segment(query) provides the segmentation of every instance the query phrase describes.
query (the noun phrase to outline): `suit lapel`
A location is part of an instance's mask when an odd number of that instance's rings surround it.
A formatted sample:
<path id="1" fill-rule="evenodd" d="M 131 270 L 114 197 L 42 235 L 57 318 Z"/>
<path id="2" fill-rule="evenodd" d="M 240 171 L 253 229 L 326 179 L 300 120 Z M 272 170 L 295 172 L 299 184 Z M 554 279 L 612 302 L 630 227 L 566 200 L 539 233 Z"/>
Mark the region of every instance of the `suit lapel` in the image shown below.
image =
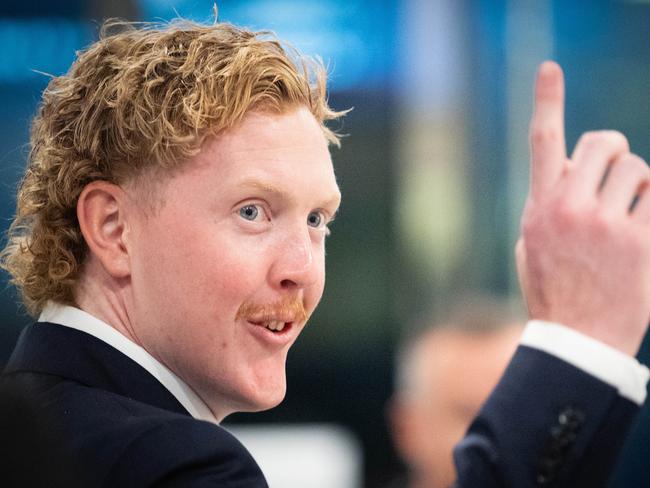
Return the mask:
<path id="1" fill-rule="evenodd" d="M 102 389 L 168 410 L 189 415 L 185 409 L 171 393 L 154 377 L 137 363 L 111 346 L 91 335 L 78 330 L 56 324 L 39 322 L 26 327 L 22 332 L 16 347 L 5 369 L 5 373 L 22 372 L 29 372 L 54 375 L 92 387 Z"/>

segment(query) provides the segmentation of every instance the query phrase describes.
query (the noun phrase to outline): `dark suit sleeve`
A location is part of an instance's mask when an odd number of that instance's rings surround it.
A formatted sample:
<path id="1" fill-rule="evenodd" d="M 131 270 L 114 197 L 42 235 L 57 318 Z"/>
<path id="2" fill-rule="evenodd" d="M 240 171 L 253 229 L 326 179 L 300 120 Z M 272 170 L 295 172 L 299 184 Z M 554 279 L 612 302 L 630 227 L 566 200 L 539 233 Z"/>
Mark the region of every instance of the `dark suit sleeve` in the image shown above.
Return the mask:
<path id="1" fill-rule="evenodd" d="M 110 470 L 105 486 L 134 487 L 182 487 L 201 488 L 205 487 L 244 488 L 269 488 L 257 464 L 246 450 L 231 434 L 220 428 L 204 422 L 200 422 L 190 419 L 176 419 L 172 421 L 157 425 L 143 432 L 131 441 Z"/>
<path id="2" fill-rule="evenodd" d="M 455 447 L 454 458 L 458 473 L 457 488 L 547 487 L 594 488 L 606 486 L 625 439 L 639 410 L 636 404 L 620 396 L 615 388 L 547 353 L 524 346 L 520 346 L 499 383 L 470 427 L 465 438 Z"/>

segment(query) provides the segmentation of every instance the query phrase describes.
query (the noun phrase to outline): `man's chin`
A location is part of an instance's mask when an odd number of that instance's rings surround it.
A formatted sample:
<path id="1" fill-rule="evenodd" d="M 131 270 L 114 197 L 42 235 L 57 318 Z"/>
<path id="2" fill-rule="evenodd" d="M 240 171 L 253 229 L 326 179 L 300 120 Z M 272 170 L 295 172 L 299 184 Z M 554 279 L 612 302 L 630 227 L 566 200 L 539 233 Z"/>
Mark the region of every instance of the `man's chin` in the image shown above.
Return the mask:
<path id="1" fill-rule="evenodd" d="M 284 400 L 286 393 L 286 382 L 282 380 L 281 384 L 272 389 L 268 388 L 267 384 L 265 389 L 257 388 L 252 391 L 241 392 L 234 404 L 235 412 L 259 412 L 271 409 L 279 405 Z"/>
<path id="2" fill-rule="evenodd" d="M 280 404 L 284 400 L 286 393 L 286 387 L 282 387 L 281 391 L 270 393 L 260 398 L 256 398 L 254 402 L 251 402 L 249 412 L 258 412 L 268 410 L 274 408 Z"/>

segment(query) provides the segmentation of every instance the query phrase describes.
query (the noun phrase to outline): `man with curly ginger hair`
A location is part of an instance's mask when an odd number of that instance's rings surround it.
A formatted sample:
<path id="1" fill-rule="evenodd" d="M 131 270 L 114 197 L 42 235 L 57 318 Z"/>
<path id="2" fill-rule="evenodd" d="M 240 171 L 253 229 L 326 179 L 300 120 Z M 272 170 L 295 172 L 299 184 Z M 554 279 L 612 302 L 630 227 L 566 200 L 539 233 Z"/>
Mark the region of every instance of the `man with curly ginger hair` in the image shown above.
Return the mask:
<path id="1" fill-rule="evenodd" d="M 243 446 L 218 425 L 229 413 L 270 409 L 285 397 L 285 357 L 321 298 L 324 285 L 325 237 L 341 200 L 327 144 L 339 142 L 325 123 L 341 115 L 327 106 L 323 66 L 286 50 L 275 37 L 223 24 L 210 26 L 178 21 L 166 26 L 107 25 L 99 41 L 80 54 L 68 74 L 51 80 L 32 126 L 30 160 L 18 193 L 17 212 L 2 259 L 30 312 L 40 319 L 23 332 L 5 372 L 5 381 L 28 391 L 53 415 L 52 428 L 67 440 L 90 486 L 267 486 L 262 473 Z M 649 174 L 642 161 L 630 153 L 624 136 L 611 132 L 587 135 L 569 161 L 564 153 L 562 72 L 549 62 L 540 68 L 532 128 L 533 155 L 531 193 L 524 216 L 517 258 L 531 319 L 514 359 L 456 453 L 459 486 L 597 486 L 606 479 L 626 431 L 644 398 L 648 372 L 631 357 L 638 349 L 650 312 L 650 204 L 643 190 Z"/>

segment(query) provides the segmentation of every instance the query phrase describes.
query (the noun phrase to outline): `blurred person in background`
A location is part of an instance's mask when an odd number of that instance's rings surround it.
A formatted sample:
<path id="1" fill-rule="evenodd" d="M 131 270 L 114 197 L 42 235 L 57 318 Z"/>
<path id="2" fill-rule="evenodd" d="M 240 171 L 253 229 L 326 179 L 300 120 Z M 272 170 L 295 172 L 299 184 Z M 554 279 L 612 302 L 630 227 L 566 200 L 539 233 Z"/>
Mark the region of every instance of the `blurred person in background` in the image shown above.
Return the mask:
<path id="1" fill-rule="evenodd" d="M 233 412 L 269 409 L 281 402 L 286 392 L 285 356 L 322 297 L 325 278 L 325 239 L 341 198 L 328 147 L 339 139 L 325 124 L 341 115 L 327 105 L 324 68 L 285 50 L 276 38 L 222 23 L 209 26 L 183 22 L 162 26 L 116 26 L 79 55 L 68 74 L 51 79 L 32 125 L 30 159 L 17 196 L 17 211 L 2 260 L 36 322 L 24 329 L 4 373 L 6 382 L 27 392 L 52 414 L 52 428 L 64 433 L 93 486 L 267 486 L 264 476 L 246 448 L 217 424 Z M 643 191 L 650 174 L 643 161 L 630 153 L 625 137 L 617 133 L 592 133 L 579 142 L 569 161 L 563 138 L 563 79 L 559 66 L 546 62 L 539 71 L 532 128 L 531 193 L 524 212 L 517 261 L 531 320 L 510 366 L 455 451 L 459 487 L 530 486 L 553 483 L 557 486 L 598 486 L 605 482 L 645 394 L 648 371 L 633 359 L 645 332 L 650 314 L 650 200 Z"/>
<path id="2" fill-rule="evenodd" d="M 415 488 L 449 488 L 456 478 L 452 452 L 455 445 L 459 442 L 502 375 L 516 348 L 523 330 L 524 317 L 513 312 L 509 305 L 496 299 L 475 295 L 456 301 L 444 320 L 433 323 L 431 319 L 400 347 L 396 360 L 395 391 L 388 405 L 387 413 L 396 450 L 409 468 L 409 481 L 399 481 L 399 486 Z"/>

